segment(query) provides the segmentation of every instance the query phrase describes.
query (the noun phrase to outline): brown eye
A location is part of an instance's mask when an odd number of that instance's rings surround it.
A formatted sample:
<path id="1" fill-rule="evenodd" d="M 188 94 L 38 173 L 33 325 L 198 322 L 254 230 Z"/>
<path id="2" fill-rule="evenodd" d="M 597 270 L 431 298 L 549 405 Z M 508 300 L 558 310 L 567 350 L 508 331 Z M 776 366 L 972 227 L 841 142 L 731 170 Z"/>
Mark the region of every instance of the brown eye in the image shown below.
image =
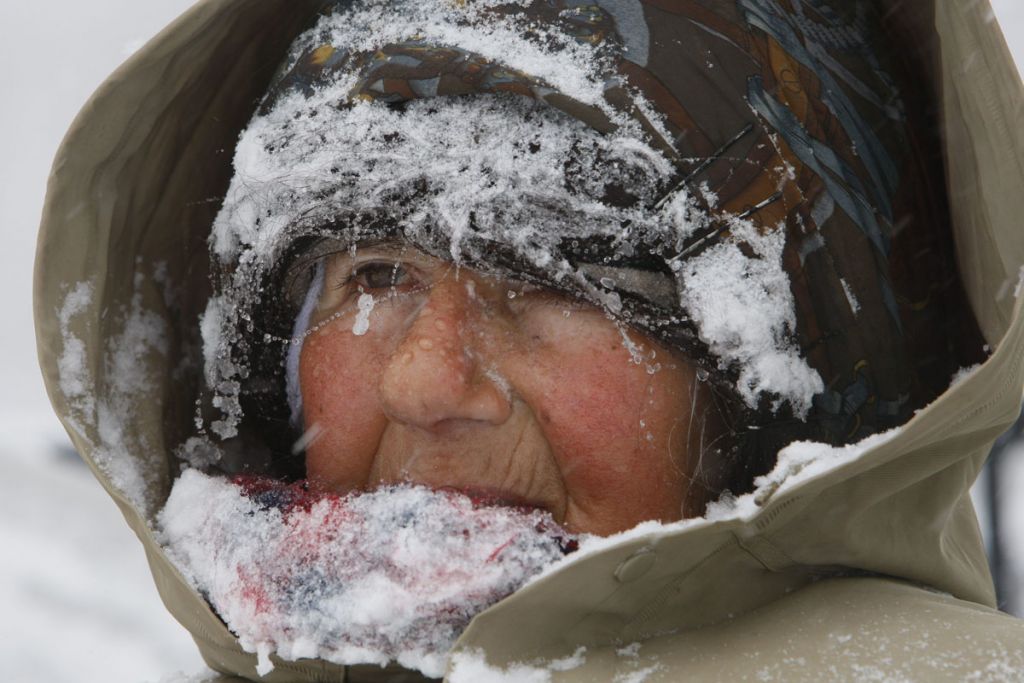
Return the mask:
<path id="1" fill-rule="evenodd" d="M 409 273 L 401 262 L 370 262 L 359 265 L 352 278 L 354 283 L 364 290 L 379 290 L 400 287 L 409 283 L 411 278 Z"/>

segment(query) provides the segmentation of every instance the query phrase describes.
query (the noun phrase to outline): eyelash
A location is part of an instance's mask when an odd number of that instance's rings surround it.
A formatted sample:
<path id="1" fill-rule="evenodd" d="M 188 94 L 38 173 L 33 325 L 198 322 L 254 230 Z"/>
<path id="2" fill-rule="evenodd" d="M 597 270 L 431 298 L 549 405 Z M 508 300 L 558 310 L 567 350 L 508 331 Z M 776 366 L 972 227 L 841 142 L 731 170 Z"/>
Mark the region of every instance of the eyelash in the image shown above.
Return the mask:
<path id="1" fill-rule="evenodd" d="M 400 261 L 368 261 L 356 265 L 348 275 L 333 285 L 335 289 L 343 289 L 356 283 L 360 291 L 376 291 L 385 290 L 394 291 L 405 284 L 405 280 L 412 277 L 408 265 Z M 388 285 L 372 286 L 356 282 L 361 274 L 371 273 L 376 270 L 378 272 L 384 270 L 388 271 Z"/>
<path id="2" fill-rule="evenodd" d="M 398 260 L 371 260 L 361 263 L 355 264 L 349 274 L 332 285 L 335 290 L 342 290 L 356 285 L 349 294 L 360 292 L 374 293 L 383 291 L 390 295 L 418 290 L 415 274 L 415 269 L 406 262 Z M 587 310 L 593 307 L 587 301 L 551 290 L 541 286 L 533 286 L 524 283 L 509 288 L 509 292 L 515 292 L 515 297 L 509 297 L 509 303 L 523 311 L 535 308 L 552 306 L 572 312 Z M 386 270 L 388 274 L 388 284 L 374 287 L 357 281 L 361 275 L 375 270 L 379 271 Z"/>

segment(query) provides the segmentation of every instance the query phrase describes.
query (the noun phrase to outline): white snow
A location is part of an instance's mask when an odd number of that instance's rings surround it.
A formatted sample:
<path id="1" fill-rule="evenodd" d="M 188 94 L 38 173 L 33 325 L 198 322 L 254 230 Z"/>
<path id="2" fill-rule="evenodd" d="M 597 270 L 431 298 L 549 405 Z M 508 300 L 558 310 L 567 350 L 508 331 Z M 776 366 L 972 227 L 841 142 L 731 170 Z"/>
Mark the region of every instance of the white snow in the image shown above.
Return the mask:
<path id="1" fill-rule="evenodd" d="M 859 313 L 861 306 L 852 289 L 848 282 L 841 277 L 840 281 L 844 291 L 845 295 L 850 306 L 851 312 L 855 315 Z"/>
<path id="2" fill-rule="evenodd" d="M 516 590 L 527 578 L 564 556 L 561 544 L 572 537 L 558 528 L 547 513 L 490 506 L 477 507 L 464 495 L 410 486 L 389 487 L 361 495 L 314 497 L 292 506 L 268 503 L 297 493 L 284 487 L 254 494 L 227 480 L 187 470 L 178 478 L 158 522 L 169 555 L 217 610 L 247 651 L 259 654 L 261 674 L 272 668 L 268 655 L 272 652 L 287 660 L 318 657 L 341 664 L 396 662 L 431 676 L 440 676 L 446 667 L 448 651 L 472 616 Z"/>
<path id="3" fill-rule="evenodd" d="M 370 316 L 375 305 L 374 297 L 370 294 L 365 293 L 360 295 L 357 304 L 358 312 L 353 324 L 352 330 L 352 334 L 356 336 L 363 336 L 368 332 Z"/>
<path id="4" fill-rule="evenodd" d="M 619 657 L 631 658 L 636 658 L 639 656 L 639 652 L 642 647 L 642 642 L 635 642 L 617 649 L 616 652 Z"/>
<path id="5" fill-rule="evenodd" d="M 528 663 L 515 663 L 505 667 L 499 667 L 488 664 L 485 653 L 481 650 L 456 652 L 451 658 L 451 664 L 447 680 L 451 683 L 551 683 L 553 672 L 565 672 L 581 667 L 586 663 L 585 648 L 579 648 L 571 657 L 550 661 L 536 661 Z"/>
<path id="6" fill-rule="evenodd" d="M 644 683 L 654 674 L 664 669 L 662 665 L 655 664 L 638 670 L 619 674 L 613 679 L 613 683 Z"/>
<path id="7" fill-rule="evenodd" d="M 953 376 L 950 383 L 950 388 L 954 388 L 965 380 L 977 370 L 981 367 L 981 364 L 977 364 L 959 369 Z"/>
<path id="8" fill-rule="evenodd" d="M 400 0 L 390 3 L 370 1 L 354 3 L 354 9 L 326 17 L 296 45 L 302 50 L 328 44 L 358 52 L 372 52 L 386 45 L 417 40 L 429 45 L 457 46 L 518 71 L 540 78 L 544 83 L 584 103 L 599 104 L 605 86 L 602 74 L 591 66 L 597 61 L 594 48 L 571 39 L 561 32 L 526 22 L 517 15 L 502 17 L 486 10 L 511 3 L 487 0 L 469 3 L 440 0 Z M 538 36 L 536 40 L 524 40 L 523 35 L 528 28 Z"/>
<path id="9" fill-rule="evenodd" d="M 681 297 L 683 305 L 697 323 L 700 337 L 720 360 L 720 366 L 739 368 L 737 388 L 744 400 L 754 408 L 762 394 L 773 395 L 776 408 L 785 400 L 790 402 L 796 415 L 804 417 L 811 406 L 813 396 L 825 389 L 821 378 L 801 356 L 791 335 L 796 323 L 790 281 L 781 261 L 786 236 L 782 229 L 762 234 L 748 221 L 732 221 L 732 232 L 755 251 L 758 258 L 748 258 L 734 241 L 724 241 L 681 263 Z"/>
<path id="10" fill-rule="evenodd" d="M 72 320 L 83 312 L 90 305 L 94 290 L 90 283 L 80 282 L 75 285 L 67 295 L 58 313 L 60 328 L 64 343 L 63 351 L 58 362 L 59 383 L 61 390 L 67 399 L 83 402 L 82 408 L 87 414 L 92 412 L 93 407 L 84 341 L 71 331 L 70 326 Z"/>
<path id="11" fill-rule="evenodd" d="M 144 463 L 154 455 L 148 451 L 148 445 L 129 436 L 134 430 L 126 430 L 126 425 L 136 415 L 135 408 L 155 388 L 146 364 L 152 354 L 164 355 L 167 349 L 166 326 L 163 318 L 143 308 L 140 290 L 145 281 L 144 275 L 137 274 L 134 282 L 136 290 L 126 310 L 108 314 L 119 321 L 121 332 L 109 337 L 101 362 L 105 389 L 102 396 L 97 396 L 96 382 L 87 363 L 84 342 L 70 329 L 71 321 L 92 304 L 92 283 L 77 283 L 66 296 L 59 313 L 63 350 L 59 362 L 60 386 L 65 395 L 73 426 L 81 438 L 89 439 L 85 427 L 92 427 L 98 439 L 90 439 L 93 459 L 115 488 L 143 512 L 150 510 L 153 502 L 149 497 L 149 481 L 157 472 L 156 468 L 147 468 Z"/>

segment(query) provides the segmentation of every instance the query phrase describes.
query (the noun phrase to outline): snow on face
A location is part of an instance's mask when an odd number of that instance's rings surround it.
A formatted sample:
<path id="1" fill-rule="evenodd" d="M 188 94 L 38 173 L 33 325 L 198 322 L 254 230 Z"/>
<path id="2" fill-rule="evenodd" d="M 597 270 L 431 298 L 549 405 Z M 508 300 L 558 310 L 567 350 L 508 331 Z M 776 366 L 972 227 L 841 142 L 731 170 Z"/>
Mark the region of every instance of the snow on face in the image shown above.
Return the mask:
<path id="1" fill-rule="evenodd" d="M 242 486 L 189 469 L 178 480 L 159 519 L 163 542 L 173 560 L 205 594 L 248 652 L 259 653 L 261 675 L 273 669 L 267 656 L 272 651 L 283 659 L 320 658 L 339 664 L 374 663 L 385 665 L 392 660 L 432 677 L 444 674 L 448 650 L 472 616 L 516 590 L 528 578 L 562 557 L 573 538 L 557 527 L 546 513 L 477 505 L 464 495 L 406 486 L 347 496 L 307 496 L 295 487 Z"/>

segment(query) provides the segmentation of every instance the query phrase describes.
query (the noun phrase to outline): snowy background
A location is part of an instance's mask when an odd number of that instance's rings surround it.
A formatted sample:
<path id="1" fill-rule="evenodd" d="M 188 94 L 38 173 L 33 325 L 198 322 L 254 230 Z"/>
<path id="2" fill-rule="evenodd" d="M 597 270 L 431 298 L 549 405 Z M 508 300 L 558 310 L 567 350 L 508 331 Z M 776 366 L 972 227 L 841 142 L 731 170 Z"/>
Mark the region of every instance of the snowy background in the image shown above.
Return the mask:
<path id="1" fill-rule="evenodd" d="M 51 0 L 43 3 L 6 0 L 0 4 L 0 83 L 0 130 L 5 131 L 5 149 L 0 162 L 0 332 L 0 614 L 0 655 L 6 682 L 57 681 L 156 682 L 177 671 L 198 672 L 205 669 L 188 635 L 165 611 L 153 586 L 142 551 L 113 504 L 74 454 L 48 404 L 36 364 L 30 296 L 35 237 L 50 163 L 63 134 L 90 93 L 123 60 L 192 3 L 188 0 Z M 1013 541 L 1009 557 L 1016 571 L 1019 603 L 1005 606 L 1024 616 L 1024 497 L 1010 495 L 1002 503 L 1006 538 Z M 1019 64 L 1024 64 L 1024 1 L 992 0 Z M 1005 459 L 1003 480 L 1006 492 L 1024 490 L 1024 453 L 1018 452 Z"/>

